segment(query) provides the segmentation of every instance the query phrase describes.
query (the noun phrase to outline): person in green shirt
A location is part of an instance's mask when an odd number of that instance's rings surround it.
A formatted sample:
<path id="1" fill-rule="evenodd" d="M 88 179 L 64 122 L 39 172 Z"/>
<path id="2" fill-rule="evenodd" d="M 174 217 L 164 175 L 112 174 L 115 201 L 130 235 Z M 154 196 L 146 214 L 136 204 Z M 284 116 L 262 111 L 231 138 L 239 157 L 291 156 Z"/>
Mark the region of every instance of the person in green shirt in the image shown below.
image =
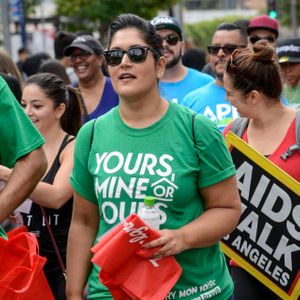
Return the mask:
<path id="1" fill-rule="evenodd" d="M 290 38 L 279 41 L 276 47 L 276 51 L 283 79 L 283 93 L 284 97 L 288 100 L 288 104 L 297 108 L 300 108 L 300 38 Z"/>
<path id="2" fill-rule="evenodd" d="M 0 141 L 0 164 L 14 169 L 4 187 L 0 193 L 0 223 L 4 221 L 13 211 L 17 207 L 23 202 L 32 191 L 43 175 L 46 170 L 47 164 L 46 158 L 42 147 L 44 140 L 39 133 L 30 120 L 26 115 L 17 101 L 3 78 L 0 75 Z M 5 233 L 0 225 L 0 235 L 5 238 Z"/>
<path id="3" fill-rule="evenodd" d="M 101 236 L 132 213 L 136 213 L 146 194 L 156 197 L 156 205 L 160 211 L 160 237 L 144 246 L 148 248 L 159 246 L 159 250 L 153 254 L 153 259 L 173 255 L 184 271 L 166 299 L 206 299 L 225 300 L 230 299 L 233 293 L 233 283 L 229 274 L 224 256 L 220 251 L 219 240 L 234 229 L 240 217 L 240 200 L 236 183 L 235 169 L 222 135 L 214 124 L 209 120 L 176 103 L 170 102 L 160 97 L 158 87 L 158 80 L 162 77 L 166 63 L 162 53 L 161 41 L 154 28 L 149 22 L 135 15 L 125 14 L 118 17 L 110 26 L 108 44 L 108 49 L 104 54 L 113 85 L 120 97 L 120 105 L 95 121 L 88 122 L 80 130 L 75 144 L 74 161 L 71 183 L 75 191 L 73 216 L 70 229 L 67 252 L 67 295 L 69 300 L 77 300 L 82 299 L 83 290 L 88 280 L 88 299 L 113 299 L 108 290 L 99 280 L 99 268 L 95 265 L 91 265 L 91 248 Z"/>

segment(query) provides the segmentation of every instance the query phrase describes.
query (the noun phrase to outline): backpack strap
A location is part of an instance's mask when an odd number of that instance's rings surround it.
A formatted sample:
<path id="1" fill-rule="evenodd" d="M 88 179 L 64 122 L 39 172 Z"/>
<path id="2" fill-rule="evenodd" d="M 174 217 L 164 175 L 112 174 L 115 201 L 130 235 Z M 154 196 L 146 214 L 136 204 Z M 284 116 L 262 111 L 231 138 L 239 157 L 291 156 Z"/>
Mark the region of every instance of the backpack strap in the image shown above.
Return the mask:
<path id="1" fill-rule="evenodd" d="M 197 113 L 195 113 L 194 115 L 193 113 L 192 122 L 192 134 L 194 145 L 196 145 L 195 129 L 195 121 Z"/>
<path id="2" fill-rule="evenodd" d="M 91 150 L 94 138 L 94 129 L 97 118 L 92 121 L 93 122 L 91 131 L 90 142 L 90 150 Z"/>
<path id="3" fill-rule="evenodd" d="M 295 127 L 296 143 L 288 147 L 287 151 L 280 155 L 283 160 L 286 160 L 293 155 L 293 153 L 297 150 L 300 155 L 300 110 L 297 110 L 295 120 Z"/>
<path id="4" fill-rule="evenodd" d="M 248 118 L 238 118 L 234 120 L 233 121 L 229 130 L 235 134 L 239 137 L 241 138 L 247 126 L 248 126 L 249 120 Z"/>

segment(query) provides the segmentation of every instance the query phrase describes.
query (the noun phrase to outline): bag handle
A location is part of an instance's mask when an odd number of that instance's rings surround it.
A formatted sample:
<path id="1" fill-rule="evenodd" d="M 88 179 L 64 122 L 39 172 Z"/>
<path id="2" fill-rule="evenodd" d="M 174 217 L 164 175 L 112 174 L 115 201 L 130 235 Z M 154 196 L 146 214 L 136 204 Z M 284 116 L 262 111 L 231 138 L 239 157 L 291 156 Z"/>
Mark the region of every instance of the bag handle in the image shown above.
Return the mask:
<path id="1" fill-rule="evenodd" d="M 24 287 L 18 290 L 13 290 L 17 293 L 23 293 L 27 291 L 31 285 L 32 282 L 38 266 L 37 259 L 40 259 L 39 254 L 39 247 L 38 242 L 34 234 L 27 232 L 22 232 L 12 237 L 11 239 L 7 240 L 7 244 L 9 244 L 14 243 L 19 244 L 21 239 L 26 240 L 29 252 L 30 261 L 32 266 L 34 263 L 34 268 L 31 273 L 28 281 Z M 7 275 L 1 278 L 1 282 L 3 280 L 10 275 L 10 274 L 14 272 L 13 268 Z"/>
<path id="2" fill-rule="evenodd" d="M 55 252 L 57 256 L 60 267 L 65 278 L 66 280 L 66 269 L 64 264 L 58 247 L 53 233 L 49 223 L 47 215 L 45 211 L 44 207 L 40 206 L 40 208 L 42 212 L 45 222 L 48 232 L 54 248 Z"/>
<path id="3" fill-rule="evenodd" d="M 34 234 L 29 232 L 21 232 L 12 237 L 7 240 L 8 244 L 12 243 L 16 240 L 21 240 L 22 238 L 23 242 L 25 240 L 27 245 L 30 252 L 30 258 L 31 258 L 35 255 L 39 255 L 39 245 L 37 240 Z M 20 241 L 16 244 L 22 245 L 22 242 L 21 244 Z M 37 254 L 33 254 L 34 253 L 35 253 Z"/>

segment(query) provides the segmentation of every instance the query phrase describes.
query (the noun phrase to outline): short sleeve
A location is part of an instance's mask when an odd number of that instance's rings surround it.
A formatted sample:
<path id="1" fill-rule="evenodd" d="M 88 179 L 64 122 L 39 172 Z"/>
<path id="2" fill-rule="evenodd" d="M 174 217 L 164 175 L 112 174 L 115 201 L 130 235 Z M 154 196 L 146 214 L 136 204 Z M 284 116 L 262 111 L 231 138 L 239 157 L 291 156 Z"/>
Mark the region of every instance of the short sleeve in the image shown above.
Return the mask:
<path id="1" fill-rule="evenodd" d="M 74 158 L 74 163 L 72 173 L 70 178 L 70 182 L 75 191 L 83 197 L 88 200 L 96 204 L 97 204 L 97 200 L 94 188 L 94 179 L 92 175 L 89 170 L 88 165 L 91 147 L 92 140 L 92 136 L 94 128 L 95 120 L 92 120 L 87 123 L 80 129 L 75 141 Z"/>
<path id="2" fill-rule="evenodd" d="M 2 77 L 0 79 L 0 142 L 0 163 L 10 168 L 14 166 L 17 160 L 23 156 L 40 147 L 44 144 L 44 139 L 28 117 L 24 112 L 22 108 L 15 98 L 8 86 Z"/>
<path id="3" fill-rule="evenodd" d="M 195 130 L 196 146 L 197 154 L 199 162 L 199 168 L 198 187 L 203 188 L 215 184 L 232 176 L 235 174 L 235 167 L 232 161 L 230 153 L 228 149 L 225 141 L 221 132 L 217 128 L 215 124 L 211 121 L 203 116 L 197 115 L 195 119 Z"/>
<path id="4" fill-rule="evenodd" d="M 196 97 L 198 89 L 196 90 L 195 90 L 187 94 L 183 99 L 182 103 L 181 103 L 182 105 L 191 109 L 194 110 L 193 107 L 196 101 L 197 97 Z"/>

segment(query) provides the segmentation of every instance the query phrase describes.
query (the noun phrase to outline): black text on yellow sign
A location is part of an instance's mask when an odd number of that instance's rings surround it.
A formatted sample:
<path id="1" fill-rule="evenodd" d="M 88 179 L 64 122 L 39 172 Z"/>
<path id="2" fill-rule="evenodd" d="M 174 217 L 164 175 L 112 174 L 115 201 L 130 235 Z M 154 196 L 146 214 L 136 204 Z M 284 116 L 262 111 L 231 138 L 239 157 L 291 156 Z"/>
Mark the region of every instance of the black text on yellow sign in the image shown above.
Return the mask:
<path id="1" fill-rule="evenodd" d="M 297 300 L 300 292 L 300 184 L 236 136 L 230 132 L 226 138 L 230 148 L 232 157 L 237 170 L 237 181 L 242 203 L 242 214 L 237 228 L 229 235 L 224 238 L 222 248 L 224 252 L 283 299 Z"/>

